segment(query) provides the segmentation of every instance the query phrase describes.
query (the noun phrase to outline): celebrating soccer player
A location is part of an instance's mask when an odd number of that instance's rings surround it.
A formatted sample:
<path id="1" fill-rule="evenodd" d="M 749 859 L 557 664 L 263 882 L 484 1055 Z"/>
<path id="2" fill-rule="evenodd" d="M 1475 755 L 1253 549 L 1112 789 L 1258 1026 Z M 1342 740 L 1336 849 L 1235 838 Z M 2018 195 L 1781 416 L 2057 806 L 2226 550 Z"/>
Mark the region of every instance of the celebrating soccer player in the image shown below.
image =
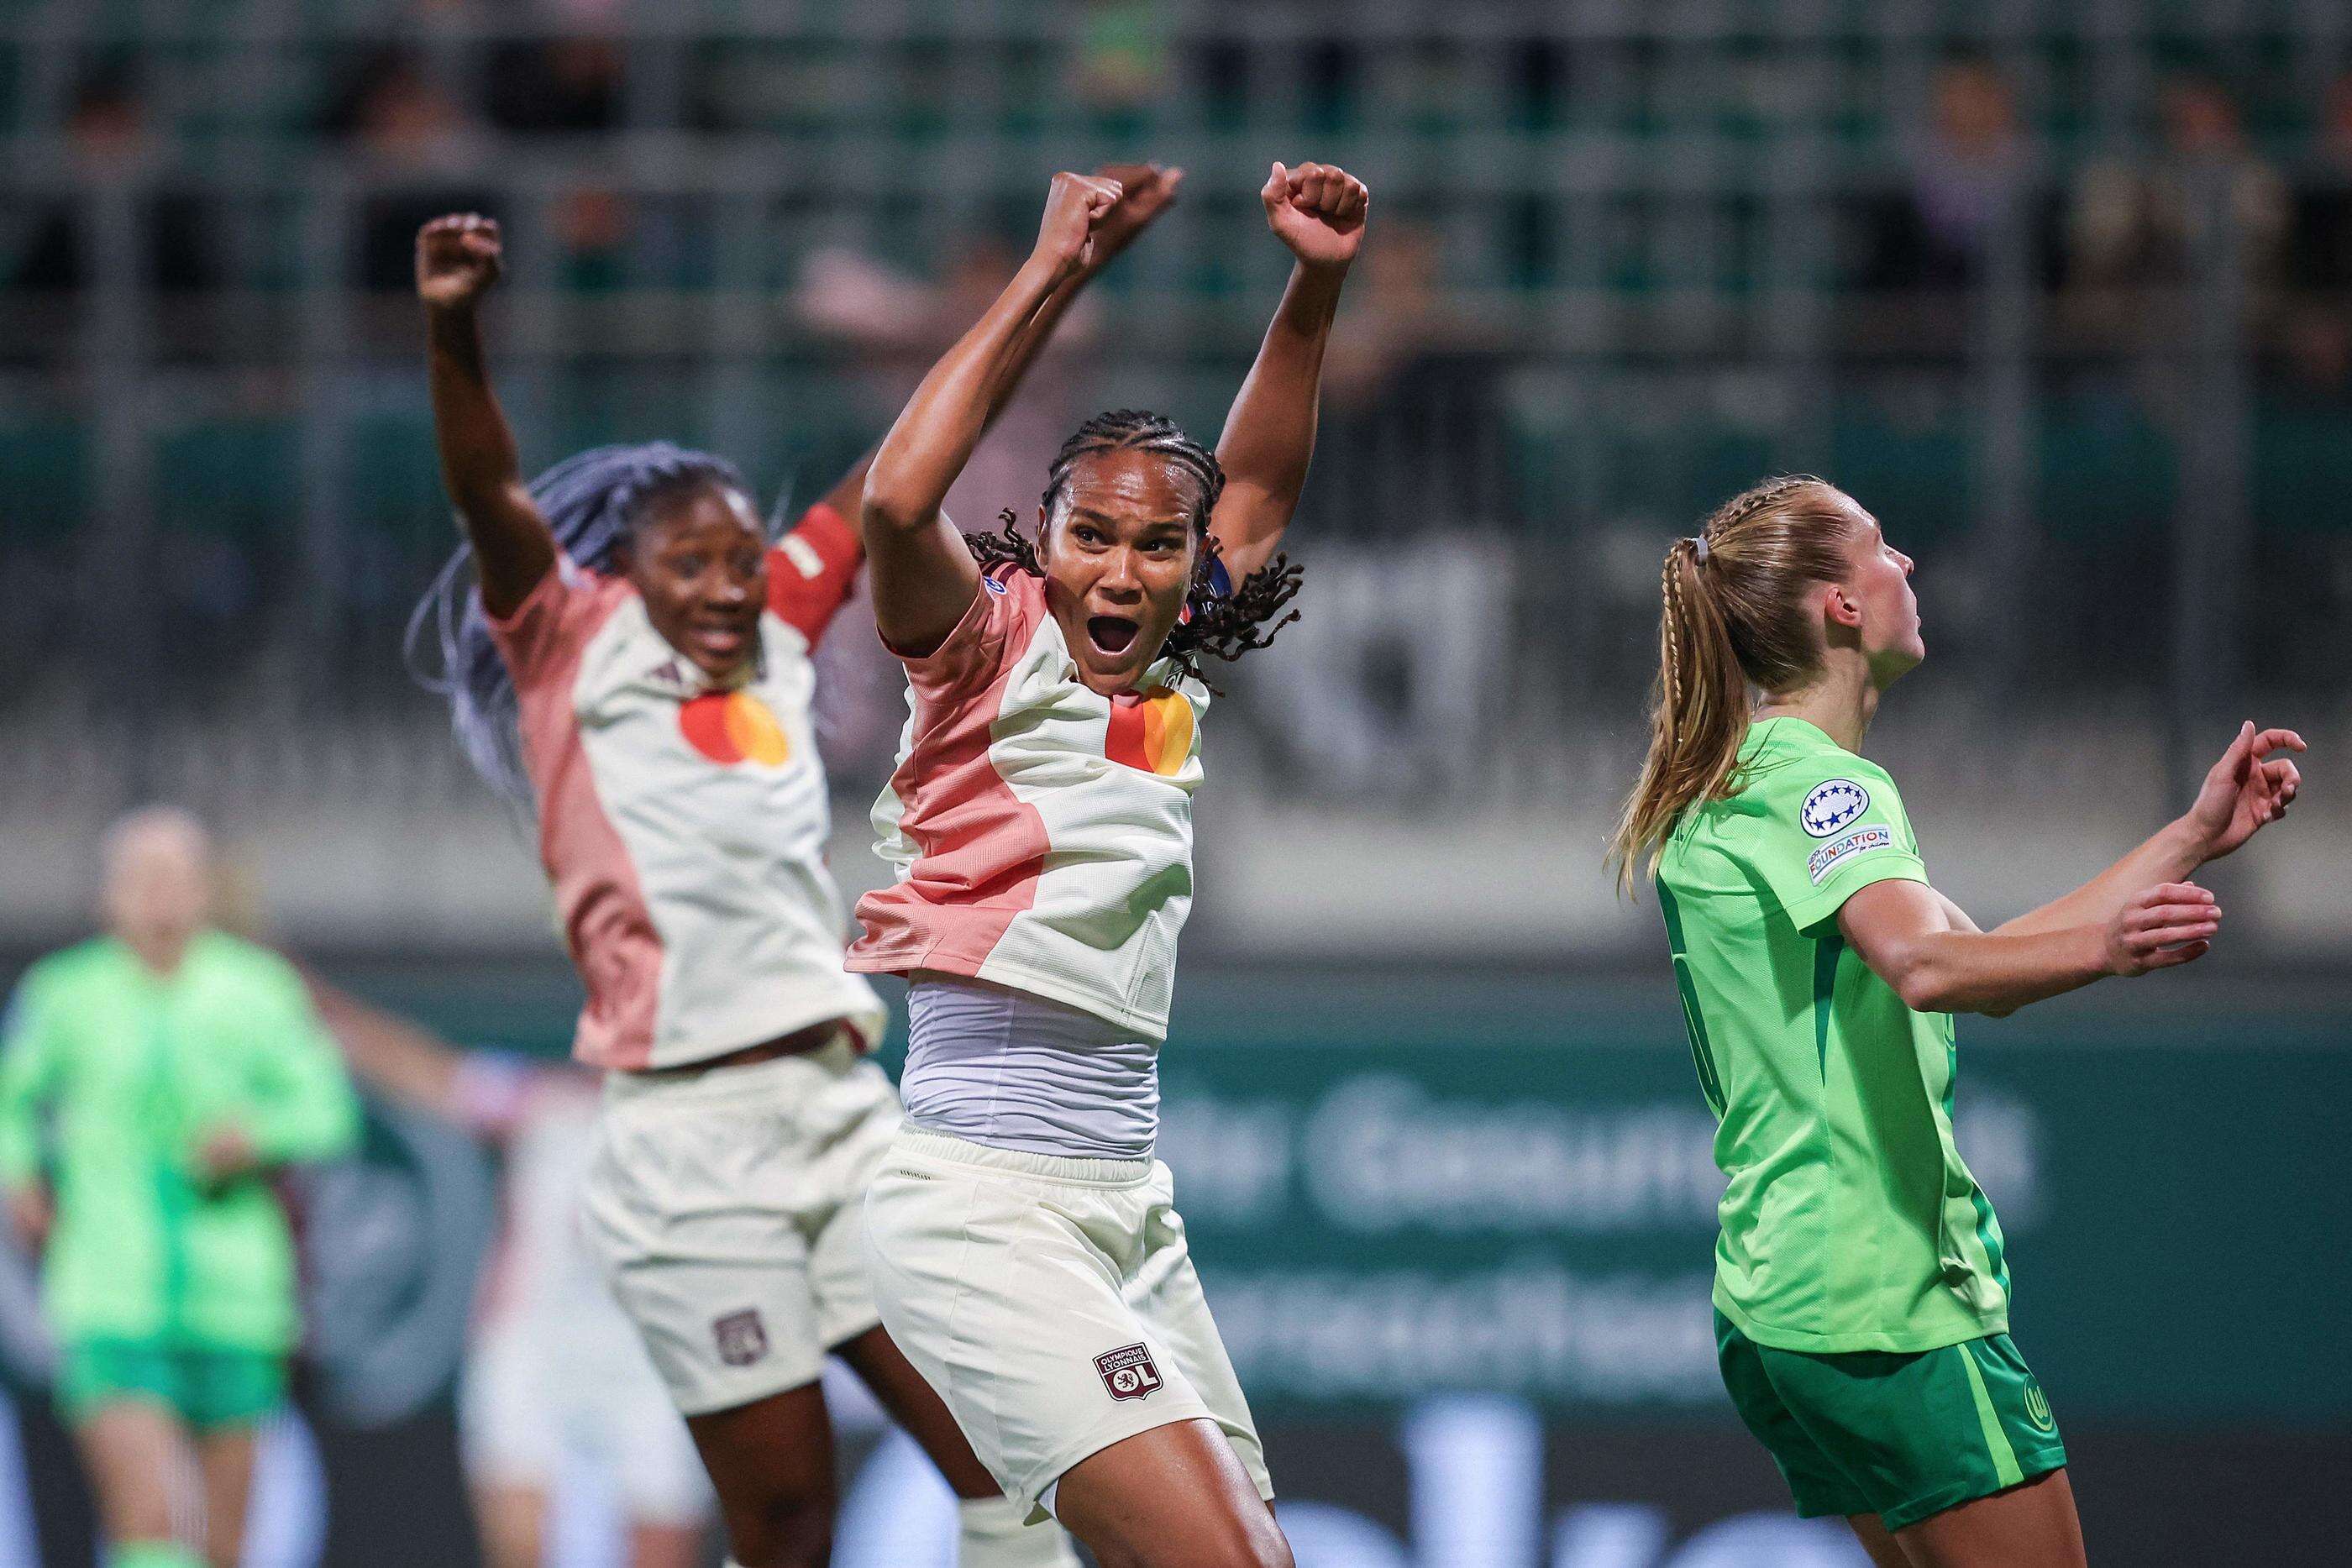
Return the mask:
<path id="1" fill-rule="evenodd" d="M 2110 976 L 2136 976 L 2198 959 L 2221 927 L 2221 909 L 2189 875 L 2283 815 L 2300 789 L 2294 732 L 2244 726 L 2212 768 L 2189 811 L 2076 891 L 1988 933 L 1929 884 L 1900 796 L 1887 772 L 1857 754 L 1885 692 L 1925 657 L 1911 563 L 1856 502 L 1822 480 L 1790 477 L 1743 493 L 1666 553 L 1660 662 L 1649 753 L 1612 846 L 1627 883 L 1645 858 L 1653 864 L 1701 1090 L 1720 1123 L 1716 1156 L 1727 1174 L 1714 1295 L 1721 1372 L 1740 1416 L 1778 1461 L 1802 1515 L 1844 1514 L 1880 1568 L 2063 1568 L 2084 1562 L 2080 1530 L 2052 1406 L 2008 1335 L 2010 1291 L 2000 1226 L 1953 1143 L 1954 1012 L 2000 1014 Z"/>
<path id="2" fill-rule="evenodd" d="M 1261 193 L 1269 226 L 1296 258 L 1286 290 L 1213 455 L 1160 415 L 1129 411 L 1097 415 L 1068 440 L 1048 472 L 1034 541 L 1014 528 L 967 538 L 939 510 L 979 436 L 992 395 L 1042 311 L 1086 267 L 1125 194 L 1116 181 L 1057 175 L 1034 252 L 999 299 L 924 381 L 873 459 L 863 509 L 880 632 L 908 669 L 912 714 L 898 768 L 875 813 L 899 881 L 861 902 L 852 967 L 910 976 L 911 1043 L 903 1082 L 908 1122 L 868 1199 L 868 1246 L 885 1323 L 950 1407 L 1008 1497 L 1055 1514 L 1106 1563 L 1126 1568 L 1266 1568 L 1289 1564 L 1257 1436 L 1191 1264 L 1166 1166 L 1154 1160 L 1158 1050 L 1166 1031 L 1177 939 L 1192 894 L 1192 797 L 1203 777 L 1198 729 L 1210 700 L 1201 657 L 1233 657 L 1269 637 L 1297 580 L 1275 549 L 1297 502 L 1312 450 L 1323 350 L 1369 209 L 1366 187 L 1339 168 L 1275 165 Z"/>
<path id="3" fill-rule="evenodd" d="M 811 651 L 850 590 L 863 553 L 852 513 L 864 475 L 855 470 L 772 547 L 740 474 L 720 458 L 661 444 L 580 453 L 524 485 L 513 434 L 488 384 L 476 307 L 501 267 L 498 227 L 478 216 L 446 216 L 418 235 L 416 285 L 426 308 L 431 391 L 443 472 L 469 541 L 419 611 L 436 614 L 459 738 L 492 785 L 537 807 L 543 857 L 569 946 L 588 990 L 575 1054 L 608 1072 L 598 1151 L 584 1198 L 589 1230 L 709 1470 L 740 1568 L 822 1563 L 829 1548 L 835 1487 L 831 1436 L 817 1377 L 826 1353 L 838 1354 L 930 1453 L 962 1499 L 965 1568 L 1071 1561 L 1056 1532 L 1024 1530 L 934 1395 L 880 1329 L 858 1244 L 864 1190 L 898 1121 L 889 1082 L 865 1057 L 887 1015 L 869 986 L 843 970 L 843 910 L 824 862 L 828 797 L 810 722 Z M 1001 408 L 1075 291 L 1169 203 L 1177 175 L 1137 170 L 1090 266 L 1070 270 L 1025 323 L 984 395 L 983 419 Z M 459 574 L 470 559 L 478 587 L 466 594 Z"/>

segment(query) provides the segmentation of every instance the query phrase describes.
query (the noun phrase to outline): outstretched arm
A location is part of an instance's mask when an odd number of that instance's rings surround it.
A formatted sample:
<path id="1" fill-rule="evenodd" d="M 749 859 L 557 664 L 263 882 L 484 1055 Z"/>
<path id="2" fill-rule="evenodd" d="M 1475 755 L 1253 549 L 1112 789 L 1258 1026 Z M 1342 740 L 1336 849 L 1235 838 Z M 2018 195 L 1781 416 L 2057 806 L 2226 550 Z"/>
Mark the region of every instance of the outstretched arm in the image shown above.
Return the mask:
<path id="1" fill-rule="evenodd" d="M 1237 582 L 1270 561 L 1297 507 L 1307 471 L 1317 432 L 1322 361 L 1346 275 L 1360 244 L 1370 203 L 1364 183 L 1334 166 L 1307 163 L 1290 170 L 1276 162 L 1261 194 L 1270 226 L 1297 259 L 1255 363 L 1228 414 L 1217 454 L 1226 483 L 1210 527 L 1231 577 Z"/>
<path id="2" fill-rule="evenodd" d="M 1864 962 L 1916 1011 L 2002 1014 L 2111 976 L 2134 976 L 2194 960 L 2208 950 L 2221 912 L 2209 891 L 2190 883 L 2162 883 L 2134 894 L 2105 918 L 2023 933 L 1979 931 L 1935 890 L 1916 881 L 1890 880 L 1869 884 L 1845 902 L 1837 916 L 1841 932 Z"/>
<path id="3" fill-rule="evenodd" d="M 2131 976 L 2190 961 L 2208 951 L 2222 914 L 2210 891 L 2185 881 L 2198 867 L 2232 852 L 2263 827 L 2281 819 L 2300 792 L 2300 773 L 2294 762 L 2272 753 L 2306 749 L 2301 736 L 2285 729 L 2259 730 L 2248 720 L 2214 766 L 2191 809 L 2085 883 L 2058 899 L 1984 934 L 1953 902 L 1919 883 L 1886 882 L 1865 887 L 1840 909 L 1840 929 L 1874 970 L 1919 1010 L 1982 1012 L 1998 1016 L 2111 975 Z"/>
<path id="4" fill-rule="evenodd" d="M 499 229 L 492 220 L 467 214 L 434 219 L 418 232 L 415 281 L 426 313 L 428 373 L 437 448 L 444 481 L 473 547 L 484 607 L 492 616 L 506 617 L 517 610 L 556 564 L 556 545 L 522 478 L 516 441 L 487 377 L 477 306 L 481 296 L 497 279 L 502 266 Z"/>
<path id="5" fill-rule="evenodd" d="M 928 373 L 877 451 L 862 490 L 861 528 L 868 555 L 877 624 L 885 642 L 905 654 L 931 653 L 953 631 L 979 590 L 979 570 L 955 528 L 940 514 L 941 502 L 976 446 L 997 400 L 1014 380 L 1024 352 L 1052 319 L 1055 298 L 1080 277 L 1090 260 L 1094 230 L 1121 193 L 1117 182 L 1065 172 L 1055 177 L 1036 246 L 994 304 Z"/>

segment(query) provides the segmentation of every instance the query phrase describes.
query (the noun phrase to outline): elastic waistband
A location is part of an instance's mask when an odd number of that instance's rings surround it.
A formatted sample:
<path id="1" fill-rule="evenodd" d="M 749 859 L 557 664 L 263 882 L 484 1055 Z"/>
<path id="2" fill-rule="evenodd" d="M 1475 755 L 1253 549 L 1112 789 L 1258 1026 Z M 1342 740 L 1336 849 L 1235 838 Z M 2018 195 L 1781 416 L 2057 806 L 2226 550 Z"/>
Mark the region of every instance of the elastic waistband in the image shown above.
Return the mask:
<path id="1" fill-rule="evenodd" d="M 894 1153 L 943 1163 L 1007 1172 L 1054 1182 L 1108 1187 L 1139 1186 L 1150 1180 L 1157 1161 L 1072 1157 L 994 1147 L 940 1134 L 919 1132 L 902 1126 L 895 1137 Z"/>

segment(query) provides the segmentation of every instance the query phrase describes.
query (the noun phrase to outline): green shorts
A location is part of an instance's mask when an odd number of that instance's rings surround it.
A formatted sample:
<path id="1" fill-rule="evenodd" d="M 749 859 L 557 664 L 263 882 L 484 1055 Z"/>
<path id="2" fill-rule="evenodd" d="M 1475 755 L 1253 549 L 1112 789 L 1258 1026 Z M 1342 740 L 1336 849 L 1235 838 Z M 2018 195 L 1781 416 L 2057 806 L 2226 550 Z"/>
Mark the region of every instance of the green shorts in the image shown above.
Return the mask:
<path id="1" fill-rule="evenodd" d="M 69 1422 L 78 1423 L 106 1405 L 124 1401 L 162 1404 L 175 1412 L 188 1426 L 198 1430 L 257 1424 L 282 1402 L 286 1389 L 285 1357 L 269 1353 L 223 1347 L 194 1347 L 155 1342 L 102 1339 L 71 1343 L 63 1347 L 57 1384 L 58 1405 Z"/>
<path id="2" fill-rule="evenodd" d="M 2006 1333 L 1919 1353 L 1813 1354 L 1759 1346 L 1718 1312 L 1716 1316 L 1719 1362 L 1726 1385 L 1743 1421 L 1769 1451 L 1789 1483 L 1800 1516 L 1876 1514 L 1890 1531 L 2065 1465 L 2065 1453 L 2045 1396 Z"/>

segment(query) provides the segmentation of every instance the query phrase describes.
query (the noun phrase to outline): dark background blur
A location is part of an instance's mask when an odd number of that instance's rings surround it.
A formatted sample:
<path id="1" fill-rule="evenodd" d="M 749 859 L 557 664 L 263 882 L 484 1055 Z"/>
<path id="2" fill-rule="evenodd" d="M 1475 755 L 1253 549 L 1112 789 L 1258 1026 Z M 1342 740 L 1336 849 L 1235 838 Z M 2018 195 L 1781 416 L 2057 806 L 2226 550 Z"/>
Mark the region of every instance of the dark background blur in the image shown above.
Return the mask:
<path id="1" fill-rule="evenodd" d="M 1765 472 L 1814 470 L 1851 490 L 1916 559 L 1931 662 L 1896 691 L 1870 747 L 1901 780 L 1938 883 L 1983 918 L 2004 917 L 2095 871 L 2174 810 L 2242 716 L 2300 727 L 2315 745 L 2297 820 L 2216 872 L 2231 930 L 2202 966 L 1964 1031 L 1964 1140 L 2015 1238 L 2019 1333 L 2068 1431 L 2094 1550 L 2107 1563 L 2321 1563 L 2341 1553 L 2352 1443 L 2336 1111 L 2352 1087 L 2352 822 L 2329 783 L 2352 643 L 2352 14 L 2339 0 L 1733 0 L 1556 5 L 870 0 L 628 5 L 607 0 L 0 0 L 0 969 L 87 928 L 96 831 L 138 799 L 186 802 L 231 841 L 247 921 L 465 1042 L 560 1051 L 572 1000 L 527 836 L 466 770 L 400 654 L 404 618 L 455 539 L 433 462 L 408 261 L 416 224 L 455 207 L 500 218 L 510 270 L 488 319 L 494 368 L 533 469 L 591 443 L 665 436 L 727 454 L 770 496 L 814 497 L 854 458 L 1023 251 L 1052 171 L 1146 157 L 1188 170 L 1181 204 L 1101 281 L 955 498 L 964 522 L 1033 504 L 1053 446 L 1096 407 L 1156 405 L 1213 436 L 1280 283 L 1254 193 L 1271 159 L 1339 162 L 1371 184 L 1375 213 L 1330 361 L 1322 445 L 1297 528 L 1306 620 L 1234 673 L 1211 748 L 1167 1144 L 1222 1321 L 1265 1422 L 1303 1563 L 1339 1568 L 1664 1568 L 1848 1562 L 1836 1534 L 1731 1515 L 1786 1512 L 1768 1462 L 1729 1420 L 1703 1339 L 1712 1175 L 1652 910 L 1612 896 L 1599 850 L 1637 755 L 1664 546 Z M 395 1429 L 312 1406 L 327 1468 L 305 1474 L 341 1531 L 270 1562 L 405 1562 L 381 1519 L 462 1516 L 424 1395 Z M 878 881 L 863 819 L 901 717 L 897 676 L 854 612 L 829 645 L 824 701 L 844 882 Z M 79 1506 L 28 1389 L 23 1500 L 61 1519 Z M 417 1176 L 467 1151 L 379 1130 L 380 1164 L 462 1210 L 465 1188 Z"/>

